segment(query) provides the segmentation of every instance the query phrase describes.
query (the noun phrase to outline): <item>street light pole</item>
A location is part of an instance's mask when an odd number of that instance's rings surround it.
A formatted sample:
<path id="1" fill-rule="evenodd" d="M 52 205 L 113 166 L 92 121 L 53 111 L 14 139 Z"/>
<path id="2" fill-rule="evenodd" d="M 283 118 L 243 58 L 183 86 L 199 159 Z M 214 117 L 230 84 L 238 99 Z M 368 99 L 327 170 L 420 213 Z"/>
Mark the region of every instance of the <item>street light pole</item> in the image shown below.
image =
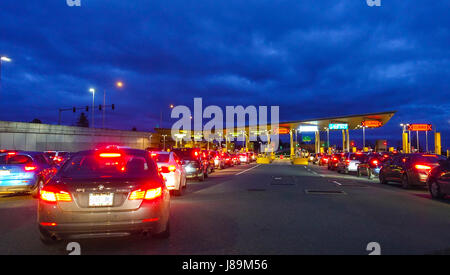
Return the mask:
<path id="1" fill-rule="evenodd" d="M 11 62 L 11 59 L 5 56 L 0 56 L 0 93 L 1 91 L 2 85 L 2 81 L 1 77 L 2 73 L 2 63 L 5 62 Z"/>
<path id="2" fill-rule="evenodd" d="M 166 149 L 166 146 L 165 139 L 167 135 L 162 135 L 163 137 L 163 151 L 167 150 Z"/>
<path id="3" fill-rule="evenodd" d="M 90 88 L 89 91 L 90 92 L 92 93 L 92 116 L 91 120 L 92 128 L 94 128 L 94 110 L 95 106 L 94 108 L 95 104 L 95 90 L 94 88 Z"/>
<path id="4" fill-rule="evenodd" d="M 363 126 L 363 151 L 366 146 L 365 145 L 365 128 L 367 127 Z"/>
<path id="5" fill-rule="evenodd" d="M 106 89 L 104 89 L 103 107 L 103 111 L 102 124 L 102 128 L 105 129 L 105 119 L 106 103 Z"/>
<path id="6" fill-rule="evenodd" d="M 419 131 L 416 131 L 417 146 L 417 151 L 419 152 L 420 151 L 419 148 Z"/>

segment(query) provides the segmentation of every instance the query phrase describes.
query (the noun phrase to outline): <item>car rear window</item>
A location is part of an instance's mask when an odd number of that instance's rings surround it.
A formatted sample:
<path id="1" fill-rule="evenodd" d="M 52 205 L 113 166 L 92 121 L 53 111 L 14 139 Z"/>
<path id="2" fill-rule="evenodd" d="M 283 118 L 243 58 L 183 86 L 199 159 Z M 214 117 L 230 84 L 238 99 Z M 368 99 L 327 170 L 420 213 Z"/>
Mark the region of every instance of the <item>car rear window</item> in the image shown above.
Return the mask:
<path id="1" fill-rule="evenodd" d="M 7 165 L 24 164 L 29 163 L 33 161 L 29 156 L 21 155 L 17 155 L 11 156 L 3 155 L 5 156 L 0 156 L 0 165 Z"/>
<path id="2" fill-rule="evenodd" d="M 188 160 L 193 160 L 197 158 L 194 155 L 194 150 L 174 150 L 174 151 L 181 159 Z"/>
<path id="3" fill-rule="evenodd" d="M 439 161 L 446 160 L 446 158 L 442 156 L 434 155 L 420 155 L 415 157 L 414 160 L 429 163 L 438 163 Z"/>
<path id="4" fill-rule="evenodd" d="M 357 160 L 361 161 L 365 160 L 366 156 L 363 154 L 351 154 L 349 158 L 351 160 Z"/>
<path id="5" fill-rule="evenodd" d="M 153 176 L 157 174 L 156 168 L 153 162 L 148 160 L 144 156 L 129 154 L 125 154 L 120 158 L 100 158 L 92 154 L 79 154 L 71 158 L 61 169 L 59 173 L 60 176 L 78 179 L 105 178 L 145 178 Z"/>
<path id="6" fill-rule="evenodd" d="M 45 155 L 49 158 L 54 158 L 56 156 L 56 152 L 45 152 Z"/>
<path id="7" fill-rule="evenodd" d="M 165 163 L 169 162 L 170 156 L 169 154 L 158 154 L 157 152 L 156 156 L 153 157 L 153 159 L 157 162 Z"/>

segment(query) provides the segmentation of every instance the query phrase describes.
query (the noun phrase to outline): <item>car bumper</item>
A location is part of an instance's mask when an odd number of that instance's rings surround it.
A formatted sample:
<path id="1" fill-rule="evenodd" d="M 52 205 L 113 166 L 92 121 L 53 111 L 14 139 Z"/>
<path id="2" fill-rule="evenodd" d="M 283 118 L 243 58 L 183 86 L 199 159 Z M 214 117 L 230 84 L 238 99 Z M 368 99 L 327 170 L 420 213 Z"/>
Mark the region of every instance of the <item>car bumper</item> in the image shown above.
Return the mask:
<path id="1" fill-rule="evenodd" d="M 426 174 L 419 173 L 415 173 L 410 176 L 410 184 L 416 186 L 427 186 L 428 175 Z"/>
<path id="2" fill-rule="evenodd" d="M 180 189 L 179 188 L 179 183 L 175 174 L 171 173 L 167 174 L 164 174 L 164 176 L 166 180 L 166 186 L 168 190 Z"/>
<path id="3" fill-rule="evenodd" d="M 140 208 L 136 210 L 124 211 L 81 211 L 77 212 L 63 211 L 56 205 L 40 201 L 38 209 L 38 224 L 40 231 L 50 236 L 54 236 L 59 239 L 72 239 L 121 236 L 127 236 L 132 234 L 148 232 L 149 233 L 158 233 L 163 231 L 169 216 L 169 205 L 162 200 L 152 202 L 143 202 Z"/>
<path id="4" fill-rule="evenodd" d="M 33 181 L 28 181 L 30 182 L 24 181 L 20 181 L 20 184 L 3 184 L 3 182 L 0 186 L 0 193 L 14 193 L 27 192 L 31 191 L 32 187 L 33 187 L 35 182 Z"/>

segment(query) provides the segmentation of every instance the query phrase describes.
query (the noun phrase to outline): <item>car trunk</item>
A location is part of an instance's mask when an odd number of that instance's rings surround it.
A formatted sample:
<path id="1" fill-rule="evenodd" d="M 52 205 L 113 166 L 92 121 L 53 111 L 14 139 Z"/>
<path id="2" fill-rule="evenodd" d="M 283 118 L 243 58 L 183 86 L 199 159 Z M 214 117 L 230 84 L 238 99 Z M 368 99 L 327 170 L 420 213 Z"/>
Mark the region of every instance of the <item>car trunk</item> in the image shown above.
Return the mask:
<path id="1" fill-rule="evenodd" d="M 25 171 L 25 164 L 13 164 L 9 165 L 7 164 L 3 164 L 5 165 L 0 165 L 0 181 L 16 180 L 23 179 L 28 179 L 33 177 L 34 173 Z"/>
<path id="2" fill-rule="evenodd" d="M 128 198 L 131 192 L 138 189 L 149 189 L 151 185 L 143 184 L 148 182 L 142 182 L 142 180 L 114 179 L 106 179 L 85 180 L 75 179 L 63 180 L 66 184 L 64 189 L 72 195 L 73 202 L 63 202 L 57 203 L 61 210 L 66 211 L 96 212 L 107 211 L 126 211 L 138 209 L 143 201 L 141 200 L 129 200 Z"/>

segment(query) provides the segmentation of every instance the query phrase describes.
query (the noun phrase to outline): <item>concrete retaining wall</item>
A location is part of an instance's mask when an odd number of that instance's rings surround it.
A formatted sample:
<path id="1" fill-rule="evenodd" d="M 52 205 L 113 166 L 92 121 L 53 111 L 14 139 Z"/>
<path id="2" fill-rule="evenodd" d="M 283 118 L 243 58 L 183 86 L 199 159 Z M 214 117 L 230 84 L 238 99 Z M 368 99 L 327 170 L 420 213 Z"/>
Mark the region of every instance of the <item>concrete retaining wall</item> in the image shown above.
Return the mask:
<path id="1" fill-rule="evenodd" d="M 148 147 L 156 147 L 159 143 L 159 135 L 151 132 L 141 132 L 101 129 L 94 129 L 79 127 L 15 122 L 0 121 L 0 149 L 7 149 L 37 151 L 57 150 L 74 152 L 77 151 L 91 149 L 96 146 L 104 144 L 118 144 L 138 149 L 144 149 Z"/>

